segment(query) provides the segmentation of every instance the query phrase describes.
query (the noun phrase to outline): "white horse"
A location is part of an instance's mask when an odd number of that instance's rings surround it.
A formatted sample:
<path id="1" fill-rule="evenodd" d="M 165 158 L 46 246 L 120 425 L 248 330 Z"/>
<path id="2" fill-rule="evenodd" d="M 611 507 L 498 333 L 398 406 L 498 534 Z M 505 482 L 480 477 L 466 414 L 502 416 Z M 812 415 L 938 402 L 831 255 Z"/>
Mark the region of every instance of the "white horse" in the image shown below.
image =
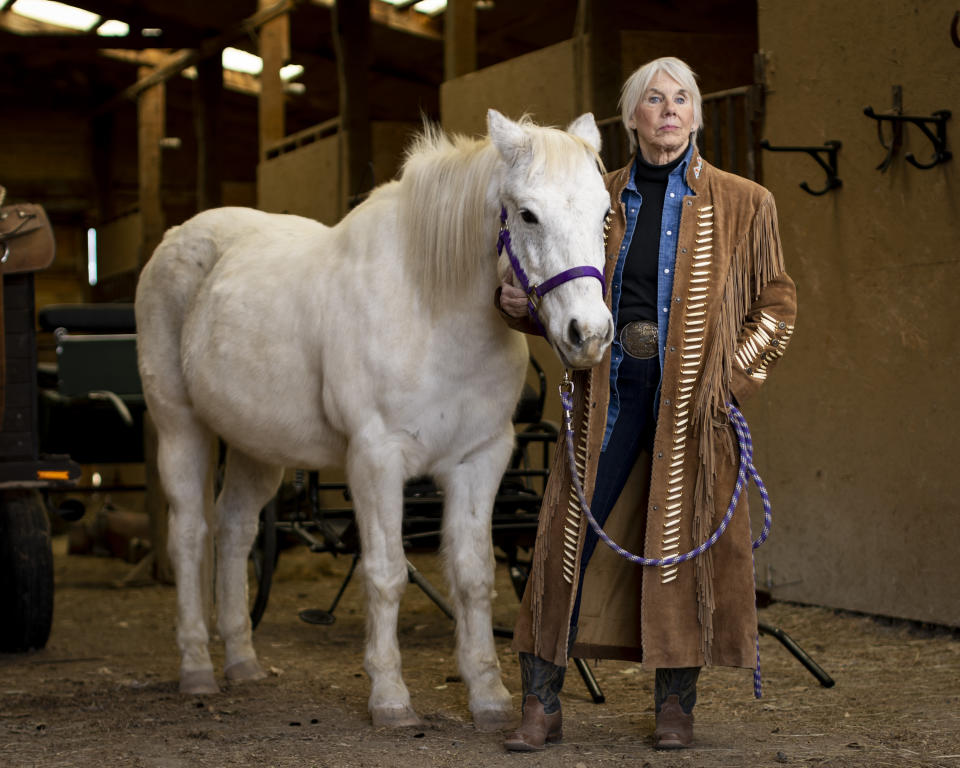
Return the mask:
<path id="1" fill-rule="evenodd" d="M 490 618 L 494 563 L 490 528 L 493 501 L 515 441 L 511 418 L 526 373 L 527 353 L 524 337 L 508 328 L 493 306 L 494 289 L 511 272 L 507 256 L 495 256 L 501 208 L 505 209 L 514 253 L 532 282 L 538 283 L 574 264 L 603 269 L 603 224 L 610 203 L 598 167 L 599 133 L 592 115 L 582 115 L 565 131 L 512 121 L 492 110 L 488 113 L 489 139 L 449 138 L 428 126 L 408 153 L 400 177 L 379 187 L 332 229 L 306 218 L 235 208 L 211 209 L 168 231 L 141 274 L 136 297 L 139 364 L 146 400 L 159 435 L 159 471 L 170 506 L 169 546 L 177 581 L 180 690 L 189 693 L 217 693 L 204 615 L 200 566 L 208 527 L 215 527 L 217 628 L 225 646 L 224 675 L 229 682 L 262 678 L 248 618 L 246 560 L 257 530 L 258 512 L 279 488 L 283 467 L 343 467 L 351 490 L 361 539 L 368 614 L 365 668 L 371 680 L 369 707 L 375 726 L 418 724 L 402 675 L 397 633 L 398 605 L 408 579 L 401 536 L 404 479 L 430 474 L 444 491 L 443 552 L 457 628 L 457 659 L 477 727 L 499 728 L 512 717 L 510 697 L 501 680 Z M 599 279 L 574 279 L 544 296 L 539 313 L 552 344 L 568 365 L 585 368 L 599 362 L 614 333 Z M 212 446 L 218 435 L 228 446 L 222 491 L 209 512 Z"/>

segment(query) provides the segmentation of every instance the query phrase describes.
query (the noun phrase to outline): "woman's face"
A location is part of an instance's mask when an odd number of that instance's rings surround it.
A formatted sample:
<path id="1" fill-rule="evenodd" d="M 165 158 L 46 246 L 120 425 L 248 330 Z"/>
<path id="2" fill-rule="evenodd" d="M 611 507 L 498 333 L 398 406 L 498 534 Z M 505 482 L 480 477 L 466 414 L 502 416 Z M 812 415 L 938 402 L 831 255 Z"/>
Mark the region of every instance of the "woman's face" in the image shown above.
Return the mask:
<path id="1" fill-rule="evenodd" d="M 641 97 L 633 114 L 629 127 L 636 131 L 638 144 L 644 160 L 655 165 L 661 165 L 673 161 L 686 150 L 693 124 L 693 98 L 674 78 L 661 71 L 656 74 Z"/>

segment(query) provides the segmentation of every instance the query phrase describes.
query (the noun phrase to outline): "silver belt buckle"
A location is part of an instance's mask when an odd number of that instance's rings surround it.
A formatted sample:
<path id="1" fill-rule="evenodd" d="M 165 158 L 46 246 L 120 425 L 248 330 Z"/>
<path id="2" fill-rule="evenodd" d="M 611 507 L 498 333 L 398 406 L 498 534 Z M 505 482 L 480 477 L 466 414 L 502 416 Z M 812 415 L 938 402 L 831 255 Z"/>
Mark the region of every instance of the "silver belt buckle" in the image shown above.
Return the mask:
<path id="1" fill-rule="evenodd" d="M 658 328 L 656 323 L 645 321 L 634 321 L 624 326 L 621 330 L 619 338 L 625 353 L 636 359 L 647 359 L 658 355 Z"/>

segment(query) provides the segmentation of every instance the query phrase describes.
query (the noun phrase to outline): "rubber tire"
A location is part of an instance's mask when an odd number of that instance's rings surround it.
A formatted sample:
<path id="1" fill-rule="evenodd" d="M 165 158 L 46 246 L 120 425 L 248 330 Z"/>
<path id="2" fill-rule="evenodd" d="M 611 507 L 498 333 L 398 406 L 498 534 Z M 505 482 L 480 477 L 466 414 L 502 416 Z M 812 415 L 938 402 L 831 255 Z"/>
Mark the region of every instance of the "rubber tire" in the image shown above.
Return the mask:
<path id="1" fill-rule="evenodd" d="M 0 652 L 16 653 L 43 648 L 48 640 L 52 624 L 54 589 L 53 564 L 49 520 L 43 499 L 37 491 L 16 489 L 0 492 Z"/>
<path id="2" fill-rule="evenodd" d="M 249 556 L 253 569 L 253 573 L 256 584 L 256 592 L 251 605 L 250 615 L 252 628 L 256 628 L 262 618 L 267 606 L 273 575 L 279 555 L 277 544 L 276 515 L 277 500 L 275 497 L 261 510 L 257 536 Z"/>

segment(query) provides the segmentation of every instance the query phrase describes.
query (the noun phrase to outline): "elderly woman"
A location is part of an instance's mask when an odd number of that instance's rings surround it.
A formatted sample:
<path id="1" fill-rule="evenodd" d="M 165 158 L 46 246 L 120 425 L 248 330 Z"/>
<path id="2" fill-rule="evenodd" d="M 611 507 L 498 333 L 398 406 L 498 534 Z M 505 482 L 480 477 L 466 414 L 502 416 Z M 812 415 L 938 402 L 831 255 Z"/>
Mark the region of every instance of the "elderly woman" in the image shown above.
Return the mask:
<path id="1" fill-rule="evenodd" d="M 700 94 L 692 70 L 677 58 L 661 58 L 641 66 L 624 84 L 621 98 L 622 120 L 637 154 L 629 165 L 606 176 L 612 211 L 605 277 L 618 335 L 604 361 L 596 369 L 575 372 L 574 427 L 582 482 L 594 516 L 614 540 L 647 558 L 663 558 L 691 551 L 709 537 L 729 506 L 738 468 L 737 441 L 727 414 L 727 402 L 745 403 L 761 386 L 791 339 L 796 311 L 795 285 L 784 270 L 773 196 L 760 185 L 712 167 L 698 152 L 694 139 L 702 124 Z M 558 446 L 544 498 L 531 573 L 515 628 L 514 649 L 519 651 L 523 693 L 523 721 L 505 743 L 507 750 L 530 751 L 562 738 L 560 694 L 568 656 L 633 660 L 654 671 L 655 748 L 684 748 L 692 742 L 697 677 L 705 664 L 754 668 L 757 625 L 747 496 L 743 493 L 728 529 L 714 546 L 695 559 L 667 567 L 640 567 L 600 546 L 575 499 L 565 450 Z M 525 295 L 515 286 L 503 284 L 496 301 L 512 327 L 529 332 Z"/>

